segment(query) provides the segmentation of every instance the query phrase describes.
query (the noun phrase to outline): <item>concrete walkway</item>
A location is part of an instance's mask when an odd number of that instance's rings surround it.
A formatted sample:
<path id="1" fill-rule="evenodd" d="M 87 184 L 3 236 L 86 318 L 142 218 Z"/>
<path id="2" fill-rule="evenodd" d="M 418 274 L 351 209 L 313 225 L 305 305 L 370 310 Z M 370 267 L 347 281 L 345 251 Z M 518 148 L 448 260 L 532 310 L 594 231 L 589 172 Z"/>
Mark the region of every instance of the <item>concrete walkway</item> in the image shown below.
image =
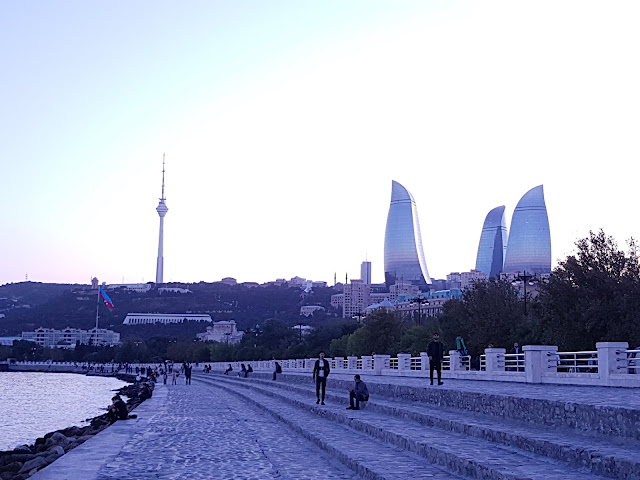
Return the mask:
<path id="1" fill-rule="evenodd" d="M 207 479 L 253 479 L 257 480 L 280 479 L 328 479 L 347 480 L 359 477 L 310 443 L 291 432 L 268 415 L 239 401 L 238 397 L 195 380 L 192 385 L 157 385 L 153 397 L 134 411 L 139 417 L 134 420 L 120 421 L 65 455 L 30 478 L 37 480 L 70 480 Z"/>
<path id="2" fill-rule="evenodd" d="M 153 397 L 136 409 L 137 419 L 118 422 L 30 478 L 37 480 L 231 479 L 320 479 L 406 478 L 410 469 L 412 478 L 458 479 L 462 478 L 400 449 L 375 445 L 376 440 L 355 438 L 348 441 L 346 431 L 338 434 L 338 427 L 327 418 L 307 419 L 308 412 L 296 410 L 274 401 L 274 409 L 295 419 L 304 429 L 313 428 L 314 433 L 324 437 L 337 451 L 350 452 L 363 458 L 368 454 L 381 461 L 391 474 L 382 476 L 358 475 L 331 457 L 328 452 L 292 430 L 248 399 L 261 397 L 257 392 L 244 399 L 224 383 L 216 385 L 215 376 L 196 373 L 192 386 L 184 385 L 183 376 L 179 385 L 157 385 Z M 381 384 L 508 396 L 526 399 L 537 399 L 636 410 L 640 419 L 640 395 L 637 389 L 621 388 L 530 384 L 460 380 L 445 380 L 445 385 L 430 387 L 426 379 L 418 378 L 362 375 L 370 387 Z M 330 374 L 328 385 L 351 381 L 352 374 Z M 327 404 L 327 411 L 343 412 L 349 394 L 344 390 L 344 404 Z M 311 375 L 296 374 L 298 382 L 313 384 Z M 500 447 L 495 450 L 497 456 L 511 454 Z M 308 403 L 314 406 L 313 392 Z"/>

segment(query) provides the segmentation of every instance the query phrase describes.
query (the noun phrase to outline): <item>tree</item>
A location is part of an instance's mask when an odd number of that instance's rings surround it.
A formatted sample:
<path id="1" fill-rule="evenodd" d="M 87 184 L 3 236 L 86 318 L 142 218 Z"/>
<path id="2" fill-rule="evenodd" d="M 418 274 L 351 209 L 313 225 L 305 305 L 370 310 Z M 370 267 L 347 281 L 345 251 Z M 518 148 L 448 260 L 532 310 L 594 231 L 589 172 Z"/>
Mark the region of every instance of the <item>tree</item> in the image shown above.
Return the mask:
<path id="1" fill-rule="evenodd" d="M 372 353 L 383 354 L 389 354 L 396 353 L 398 343 L 406 328 L 405 320 L 394 313 L 383 310 L 378 310 L 373 312 L 366 317 L 365 325 L 357 330 L 348 337 L 347 344 L 347 354 L 354 356 L 371 355 Z M 337 350 L 344 344 L 332 342 L 332 350 Z M 345 340 L 340 339 L 342 343 Z"/>
<path id="2" fill-rule="evenodd" d="M 405 332 L 400 339 L 397 349 L 398 353 L 409 353 L 416 357 L 421 352 L 426 352 L 427 347 L 432 338 L 435 329 L 424 326 L 415 326 Z"/>
<path id="3" fill-rule="evenodd" d="M 518 290 L 509 282 L 492 278 L 488 281 L 475 282 L 471 288 L 465 290 L 461 299 L 447 301 L 443 308 L 443 314 L 440 319 L 443 333 L 443 344 L 454 349 L 456 336 L 461 335 L 466 340 L 466 344 L 471 355 L 480 355 L 490 343 L 496 347 L 506 347 L 516 341 L 521 341 L 520 336 L 528 332 L 523 326 L 527 324 L 524 317 L 522 301 L 518 296 Z"/>
<path id="4" fill-rule="evenodd" d="M 576 241 L 577 252 L 559 264 L 547 284 L 541 287 L 539 298 L 539 313 L 543 341 L 565 350 L 592 350 L 599 341 L 629 341 L 632 347 L 640 344 L 640 263 L 634 239 L 628 241 L 629 252 L 621 250 L 614 239 L 601 230 L 596 233 L 590 232 L 589 237 Z"/>

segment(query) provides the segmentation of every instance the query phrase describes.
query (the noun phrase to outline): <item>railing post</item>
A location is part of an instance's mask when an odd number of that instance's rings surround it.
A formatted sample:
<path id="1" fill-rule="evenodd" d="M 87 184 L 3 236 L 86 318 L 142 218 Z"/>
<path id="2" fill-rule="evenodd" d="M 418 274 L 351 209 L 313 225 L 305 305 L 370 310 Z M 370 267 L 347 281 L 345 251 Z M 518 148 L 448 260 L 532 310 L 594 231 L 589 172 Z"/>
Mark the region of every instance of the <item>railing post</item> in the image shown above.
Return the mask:
<path id="1" fill-rule="evenodd" d="M 596 344 L 598 363 L 598 372 L 600 380 L 600 384 L 605 385 L 611 385 L 610 375 L 618 373 L 627 373 L 626 364 L 622 365 L 627 359 L 625 351 L 629 348 L 628 342 L 600 342 Z"/>
<path id="2" fill-rule="evenodd" d="M 350 370 L 356 370 L 357 368 L 357 363 L 358 357 L 353 356 L 349 356 L 348 358 L 347 356 L 347 368 Z"/>
<path id="3" fill-rule="evenodd" d="M 503 348 L 485 348 L 486 362 L 486 372 L 490 375 L 494 373 L 503 372 L 505 371 L 504 356 L 507 351 Z"/>
<path id="4" fill-rule="evenodd" d="M 375 354 L 374 357 L 374 375 L 381 375 L 384 369 L 389 369 L 390 359 L 390 355 L 379 355 Z"/>
<path id="5" fill-rule="evenodd" d="M 344 358 L 342 357 L 334 357 L 335 363 L 335 369 L 338 370 L 344 370 Z"/>
<path id="6" fill-rule="evenodd" d="M 426 352 L 420 352 L 421 364 L 421 370 L 422 372 L 426 372 L 428 373 L 430 369 L 430 363 L 428 355 Z"/>
<path id="7" fill-rule="evenodd" d="M 372 370 L 373 358 L 372 356 L 363 356 L 361 357 L 362 361 L 362 370 L 367 372 L 368 374 Z"/>
<path id="8" fill-rule="evenodd" d="M 461 363 L 461 358 L 460 354 L 458 350 L 449 350 L 450 361 L 449 368 L 449 373 L 453 376 L 463 369 Z"/>
<path id="9" fill-rule="evenodd" d="M 310 359 L 306 359 L 305 366 L 305 371 L 309 372 L 313 372 L 313 371 L 315 364 L 316 361 L 320 359 L 316 358 L 308 358 Z"/>
<path id="10" fill-rule="evenodd" d="M 409 354 L 399 353 L 398 355 L 397 353 L 398 363 L 398 370 L 402 372 L 410 371 L 411 369 L 411 354 Z"/>
<path id="11" fill-rule="evenodd" d="M 527 383 L 542 383 L 542 378 L 543 374 L 557 372 L 557 364 L 554 359 L 557 358 L 557 346 L 525 345 L 523 351 L 525 355 L 524 362 L 525 377 Z"/>
<path id="12" fill-rule="evenodd" d="M 299 371 L 303 371 L 305 363 L 304 359 L 297 359 L 296 362 L 296 366 Z"/>

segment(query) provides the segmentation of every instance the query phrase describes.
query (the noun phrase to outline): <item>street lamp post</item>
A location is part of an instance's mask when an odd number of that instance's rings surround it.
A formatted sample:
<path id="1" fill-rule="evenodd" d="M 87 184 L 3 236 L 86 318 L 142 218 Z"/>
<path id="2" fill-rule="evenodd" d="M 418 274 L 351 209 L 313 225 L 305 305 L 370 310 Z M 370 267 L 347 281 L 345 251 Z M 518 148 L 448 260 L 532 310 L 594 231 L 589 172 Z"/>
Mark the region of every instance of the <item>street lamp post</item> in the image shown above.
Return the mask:
<path id="1" fill-rule="evenodd" d="M 534 282 L 538 282 L 537 274 L 532 274 L 530 273 L 528 274 L 525 269 L 521 275 L 518 270 L 516 277 L 519 280 L 523 282 L 524 288 L 524 315 L 527 316 L 527 285 L 530 281 L 533 285 Z"/>
<path id="2" fill-rule="evenodd" d="M 420 325 L 421 319 L 421 309 L 422 305 L 427 305 L 429 304 L 428 300 L 420 296 L 418 296 L 413 298 L 409 303 L 413 305 L 417 304 L 418 306 L 418 325 Z"/>

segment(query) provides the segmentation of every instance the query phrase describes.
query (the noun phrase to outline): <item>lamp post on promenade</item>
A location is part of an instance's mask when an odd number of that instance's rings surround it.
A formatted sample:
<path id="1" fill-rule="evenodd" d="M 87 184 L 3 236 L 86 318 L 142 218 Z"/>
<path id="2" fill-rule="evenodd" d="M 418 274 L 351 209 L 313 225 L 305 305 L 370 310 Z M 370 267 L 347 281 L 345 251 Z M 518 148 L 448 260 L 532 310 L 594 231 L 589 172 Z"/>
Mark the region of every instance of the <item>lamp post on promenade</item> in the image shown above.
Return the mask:
<path id="1" fill-rule="evenodd" d="M 527 284 L 533 285 L 533 283 L 537 283 L 539 281 L 537 275 L 538 274 L 528 274 L 525 269 L 521 275 L 518 270 L 516 277 L 516 279 L 523 282 L 524 288 L 524 315 L 527 316 Z"/>
<path id="2" fill-rule="evenodd" d="M 427 305 L 429 304 L 428 300 L 418 295 L 418 296 L 414 297 L 410 302 L 411 305 L 418 305 L 418 325 L 420 325 L 421 319 L 421 309 L 422 305 Z"/>

